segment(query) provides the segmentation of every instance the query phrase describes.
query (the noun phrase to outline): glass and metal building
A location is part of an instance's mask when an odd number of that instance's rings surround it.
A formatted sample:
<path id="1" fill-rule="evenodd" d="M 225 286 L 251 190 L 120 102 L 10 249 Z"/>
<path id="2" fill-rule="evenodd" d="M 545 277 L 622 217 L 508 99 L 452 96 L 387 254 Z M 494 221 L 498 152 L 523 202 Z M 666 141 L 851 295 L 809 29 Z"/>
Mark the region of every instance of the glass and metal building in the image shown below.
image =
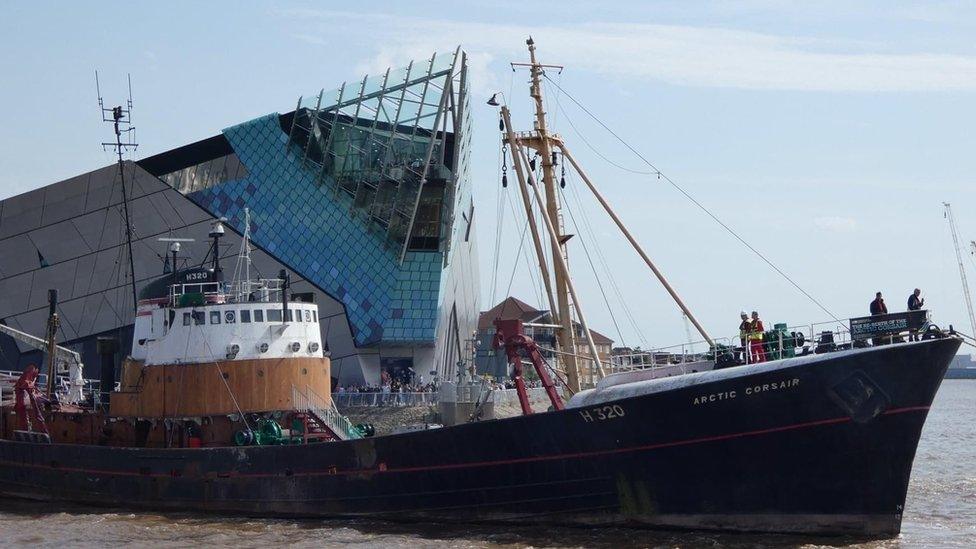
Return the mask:
<path id="1" fill-rule="evenodd" d="M 293 112 L 269 114 L 225 129 L 219 134 L 124 166 L 134 234 L 133 255 L 137 287 L 144 286 L 171 268 L 161 237 L 196 239 L 184 245 L 179 268 L 202 264 L 208 251 L 207 231 L 214 219 L 223 218 L 235 234 L 226 237 L 220 253 L 232 263 L 243 233 L 245 207 L 250 212 L 254 267 L 267 278 L 284 268 L 293 274 L 294 292 L 311 294 L 320 308 L 322 336 L 333 358 L 332 374 L 342 384 L 378 384 L 383 370 L 395 377 L 420 376 L 453 379 L 461 362 L 470 359 L 478 318 L 478 276 L 469 162 L 471 121 L 465 54 L 459 49 L 300 98 Z M 0 321 L 33 334 L 44 335 L 47 288 L 57 288 L 61 296 L 62 341 L 82 351 L 90 368 L 97 364 L 93 347 L 97 335 L 119 333 L 127 346 L 133 311 L 125 251 L 118 167 L 113 165 L 0 202 Z M 0 335 L 0 370 L 20 368 L 40 357 Z"/>

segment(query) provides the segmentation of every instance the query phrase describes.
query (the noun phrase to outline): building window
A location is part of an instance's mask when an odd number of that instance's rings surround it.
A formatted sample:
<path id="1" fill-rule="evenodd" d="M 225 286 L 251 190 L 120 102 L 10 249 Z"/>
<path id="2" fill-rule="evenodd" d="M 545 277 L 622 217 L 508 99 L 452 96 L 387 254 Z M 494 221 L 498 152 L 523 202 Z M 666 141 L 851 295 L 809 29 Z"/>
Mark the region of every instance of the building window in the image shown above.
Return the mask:
<path id="1" fill-rule="evenodd" d="M 279 309 L 268 309 L 267 312 L 267 316 L 268 322 L 282 322 L 282 311 Z"/>
<path id="2" fill-rule="evenodd" d="M 210 314 L 210 324 L 220 324 L 221 322 L 221 315 L 220 311 L 211 311 Z"/>
<path id="3" fill-rule="evenodd" d="M 264 317 L 263 310 L 259 309 L 253 311 L 254 318 L 254 322 L 259 323 L 264 322 Z"/>
<path id="4" fill-rule="evenodd" d="M 469 212 L 466 216 L 467 225 L 466 227 L 464 240 L 467 242 L 470 240 L 470 236 L 473 224 L 474 209 L 474 205 L 472 201 Z"/>
<path id="5" fill-rule="evenodd" d="M 240 311 L 240 317 L 241 323 L 250 323 L 251 321 L 251 311 L 246 309 Z"/>
<path id="6" fill-rule="evenodd" d="M 191 313 L 187 312 L 183 312 L 183 325 L 188 327 L 191 323 Z"/>
<path id="7" fill-rule="evenodd" d="M 427 184 L 422 189 L 417 208 L 409 245 L 409 249 L 421 251 L 437 251 L 439 248 L 442 204 L 444 189 L 443 185 Z"/>

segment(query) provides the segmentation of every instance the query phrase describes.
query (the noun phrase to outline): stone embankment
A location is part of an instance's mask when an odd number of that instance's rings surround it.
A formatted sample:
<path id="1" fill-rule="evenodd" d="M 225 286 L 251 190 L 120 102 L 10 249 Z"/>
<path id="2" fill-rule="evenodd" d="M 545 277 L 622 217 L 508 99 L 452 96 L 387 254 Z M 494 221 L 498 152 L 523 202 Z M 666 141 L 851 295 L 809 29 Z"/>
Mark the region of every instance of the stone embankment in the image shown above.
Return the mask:
<path id="1" fill-rule="evenodd" d="M 353 424 L 366 423 L 372 423 L 378 435 L 390 434 L 398 427 L 403 426 L 422 425 L 426 423 L 443 423 L 438 418 L 438 406 L 370 406 L 366 407 L 340 407 L 340 412 L 349 418 Z M 522 414 L 517 399 L 507 398 L 502 401 L 494 403 L 494 419 L 511 417 Z M 544 392 L 533 390 L 529 391 L 531 407 L 537 412 L 546 411 L 551 405 Z"/>

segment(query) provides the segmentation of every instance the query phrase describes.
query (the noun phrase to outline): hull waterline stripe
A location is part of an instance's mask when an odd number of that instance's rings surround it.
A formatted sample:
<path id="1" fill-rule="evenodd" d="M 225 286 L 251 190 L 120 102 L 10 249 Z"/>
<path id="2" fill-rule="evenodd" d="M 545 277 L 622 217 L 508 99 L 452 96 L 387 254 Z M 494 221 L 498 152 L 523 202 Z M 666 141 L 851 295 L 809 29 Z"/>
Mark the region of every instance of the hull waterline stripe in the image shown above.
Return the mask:
<path id="1" fill-rule="evenodd" d="M 407 473 L 485 467 L 593 457 L 645 451 L 756 436 L 822 426 L 834 425 L 851 422 L 851 417 L 841 417 L 750 431 L 675 441 L 612 449 L 528 457 L 502 460 L 408 467 L 377 467 L 365 469 L 305 471 L 295 471 L 292 476 L 341 476 L 371 474 Z M 181 478 L 168 472 L 144 474 L 140 472 L 68 467 L 39 464 L 26 464 L 14 461 L 0 460 L 0 464 L 18 467 L 48 469 L 59 471 L 134 477 Z M 259 477 L 278 477 L 283 473 L 231 473 L 216 475 L 207 475 L 206 479 L 252 478 Z M 931 406 L 914 406 L 886 410 L 881 415 L 886 416 L 914 412 L 927 412 Z"/>

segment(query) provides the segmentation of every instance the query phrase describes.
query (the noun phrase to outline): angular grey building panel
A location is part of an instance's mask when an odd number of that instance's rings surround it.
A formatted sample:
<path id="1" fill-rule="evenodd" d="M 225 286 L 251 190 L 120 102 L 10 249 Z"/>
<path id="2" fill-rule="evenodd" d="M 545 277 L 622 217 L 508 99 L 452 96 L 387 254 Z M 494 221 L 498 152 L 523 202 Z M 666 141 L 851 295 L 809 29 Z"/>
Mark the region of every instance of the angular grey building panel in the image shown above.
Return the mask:
<path id="1" fill-rule="evenodd" d="M 180 268 L 198 265 L 208 256 L 210 226 L 219 215 L 229 218 L 220 253 L 226 278 L 231 278 L 243 231 L 243 208 L 250 208 L 254 241 L 252 274 L 271 279 L 283 268 L 292 273 L 293 293 L 311 293 L 319 307 L 321 334 L 332 355 L 334 376 L 343 384 L 379 383 L 381 373 L 438 371 L 443 378 L 452 378 L 473 334 L 478 307 L 477 268 L 469 163 L 470 117 L 465 54 L 458 50 L 376 76 L 300 103 L 296 111 L 279 116 L 276 112 L 226 129 L 218 135 L 136 162 L 125 162 L 124 170 L 131 225 L 134 273 L 130 273 L 122 211 L 122 189 L 118 166 L 114 164 L 0 202 L 0 321 L 39 336 L 45 332 L 48 288 L 59 289 L 62 326 L 58 339 L 86 354 L 89 376 L 97 370 L 93 343 L 100 334 L 116 334 L 128 348 L 133 318 L 131 274 L 138 289 L 163 275 L 168 246 L 160 237 L 195 238 L 183 246 Z M 0 335 L 0 369 L 21 367 L 36 355 Z"/>

